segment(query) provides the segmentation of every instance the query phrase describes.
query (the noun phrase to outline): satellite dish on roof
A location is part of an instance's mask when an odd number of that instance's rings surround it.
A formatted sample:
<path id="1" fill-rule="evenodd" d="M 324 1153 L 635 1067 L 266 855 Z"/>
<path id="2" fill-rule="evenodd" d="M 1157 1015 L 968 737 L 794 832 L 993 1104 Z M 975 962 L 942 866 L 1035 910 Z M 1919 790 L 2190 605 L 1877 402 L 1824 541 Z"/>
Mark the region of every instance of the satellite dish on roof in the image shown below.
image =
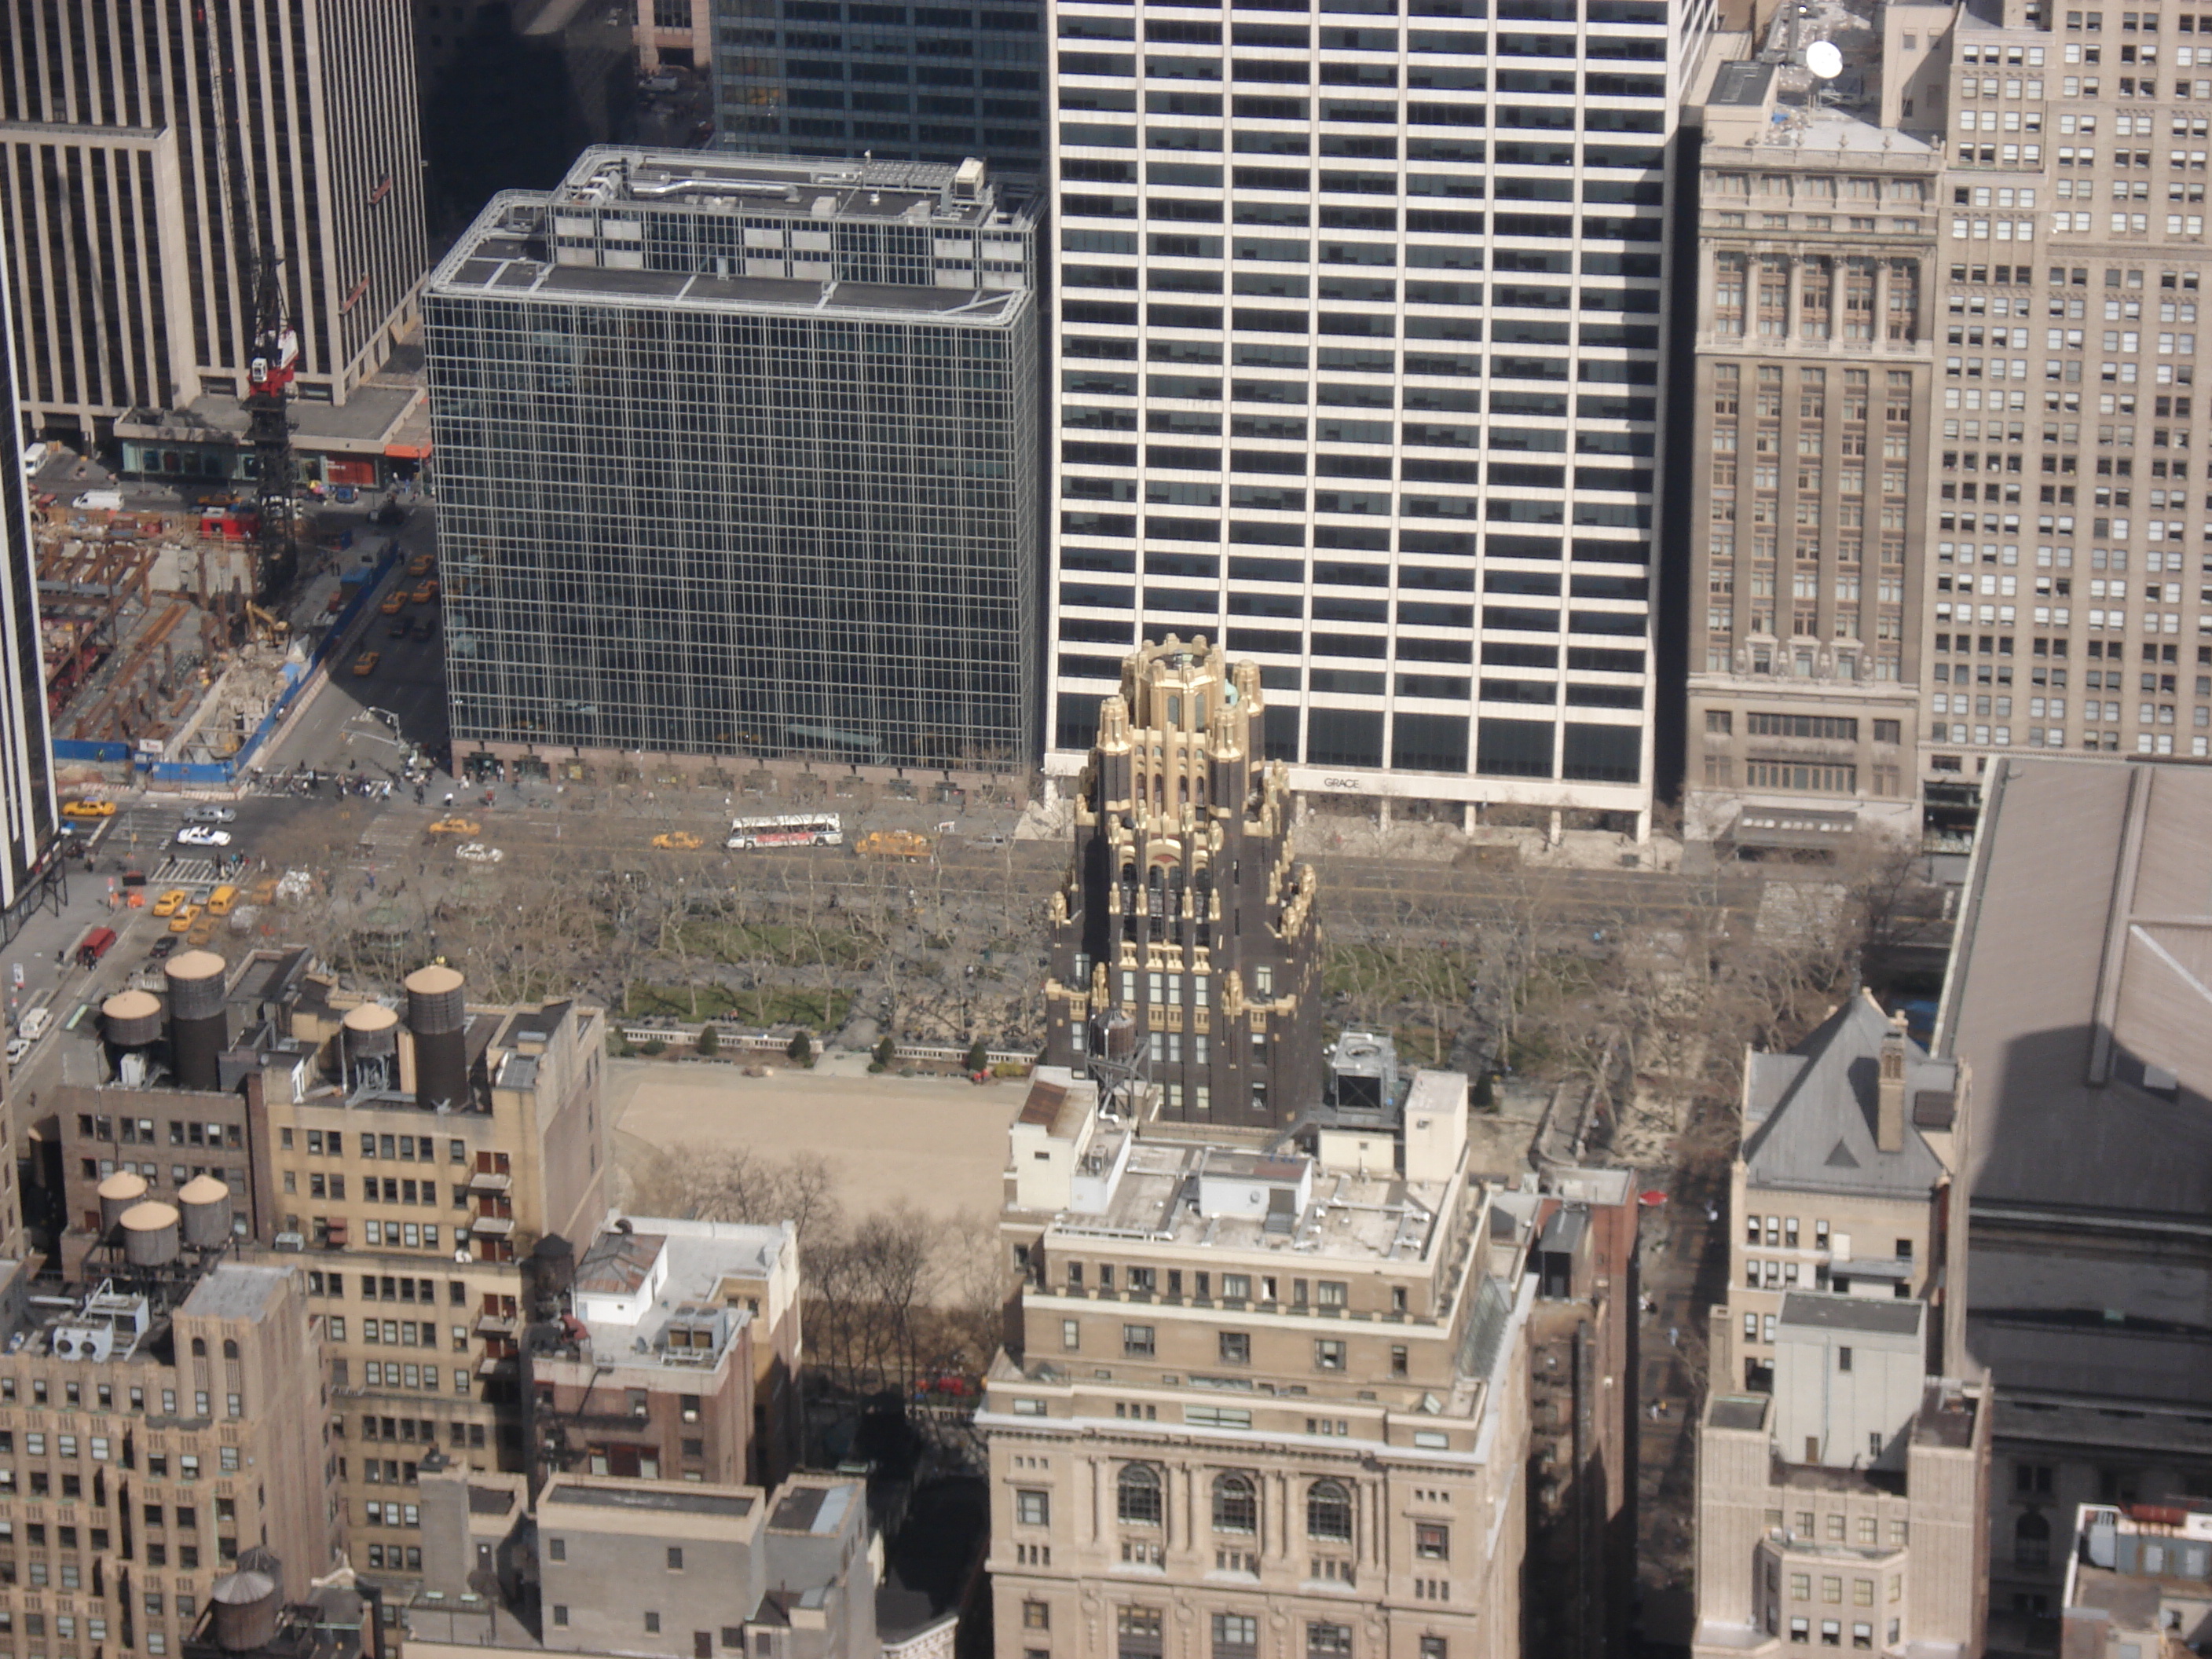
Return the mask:
<path id="1" fill-rule="evenodd" d="M 1841 52 L 1832 42 L 1823 40 L 1812 43 L 1805 48 L 1805 63 L 1808 69 L 1814 76 L 1823 81 L 1832 80 L 1840 74 L 1844 67 Z"/>

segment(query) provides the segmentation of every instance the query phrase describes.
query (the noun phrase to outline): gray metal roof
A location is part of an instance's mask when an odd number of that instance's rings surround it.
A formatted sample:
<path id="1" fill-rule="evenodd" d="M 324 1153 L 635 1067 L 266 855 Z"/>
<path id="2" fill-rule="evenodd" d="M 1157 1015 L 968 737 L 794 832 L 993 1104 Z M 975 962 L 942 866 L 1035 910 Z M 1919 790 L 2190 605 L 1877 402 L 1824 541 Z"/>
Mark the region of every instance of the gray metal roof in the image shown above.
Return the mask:
<path id="1" fill-rule="evenodd" d="M 1747 1141 L 1744 1154 L 1751 1184 L 1905 1196 L 1930 1193 L 1943 1176 L 1943 1166 L 1911 1120 L 1911 1103 L 1917 1092 L 1950 1091 L 1955 1085 L 1955 1066 L 1933 1059 L 1907 1037 L 1905 1088 L 1907 1110 L 1900 1150 L 1885 1153 L 1876 1145 L 1880 1054 L 1892 1024 L 1869 995 L 1856 995 L 1787 1057 L 1753 1056 L 1753 1092 L 1772 1097 Z M 1785 1058 L 1795 1065 L 1771 1063 Z"/>
<path id="2" fill-rule="evenodd" d="M 1864 1297 L 1801 1291 L 1785 1294 L 1779 1322 L 1783 1326 L 1858 1332 L 1873 1334 L 1913 1335 L 1920 1331 L 1926 1305 L 1919 1301 Z"/>
<path id="3" fill-rule="evenodd" d="M 1992 775 L 1946 994 L 1937 1046 L 1972 1066 L 1981 1105 L 1967 1171 L 1973 1199 L 2200 1218 L 2212 1210 L 2212 1050 L 2204 1041 L 2212 1001 L 2212 771 L 2136 763 L 2007 760 Z M 2163 1068 L 2174 1082 L 2166 1094 L 2142 1087 L 2144 1064 Z"/>

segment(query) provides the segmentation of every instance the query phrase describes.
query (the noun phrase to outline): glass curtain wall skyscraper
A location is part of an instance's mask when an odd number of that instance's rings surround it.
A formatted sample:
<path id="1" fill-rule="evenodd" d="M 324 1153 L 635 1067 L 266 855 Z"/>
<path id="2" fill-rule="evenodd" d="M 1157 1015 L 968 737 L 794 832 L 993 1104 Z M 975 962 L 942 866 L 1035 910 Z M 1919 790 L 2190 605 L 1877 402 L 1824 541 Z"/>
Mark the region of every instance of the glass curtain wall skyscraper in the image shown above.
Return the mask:
<path id="1" fill-rule="evenodd" d="M 1678 79 L 1710 25 L 1711 8 L 1644 0 L 1377 0 L 1174 6 L 1054 0 L 1051 112 L 1058 178 L 1054 264 L 1063 297 L 1054 386 L 1057 454 L 1048 772 L 1073 776 L 1134 643 L 1203 634 L 1262 665 L 1268 750 L 1304 791 L 1589 810 L 1643 823 L 1651 794 L 1652 579 L 1668 163 Z"/>
<path id="2" fill-rule="evenodd" d="M 1008 767 L 1030 765 L 1037 749 L 1039 476 L 1034 208 L 990 183 L 984 167 L 837 163 L 600 149 L 586 152 L 555 193 L 499 197 L 433 276 L 426 304 L 454 747 L 521 756 L 820 752 L 858 763 Z"/>
<path id="3" fill-rule="evenodd" d="M 981 4 L 911 5 L 877 0 L 716 0 L 714 67 L 718 141 L 732 149 L 808 155 L 858 155 L 951 163 L 975 155 L 993 167 L 1027 175 L 1041 172 L 1044 152 L 1042 0 L 986 0 Z"/>

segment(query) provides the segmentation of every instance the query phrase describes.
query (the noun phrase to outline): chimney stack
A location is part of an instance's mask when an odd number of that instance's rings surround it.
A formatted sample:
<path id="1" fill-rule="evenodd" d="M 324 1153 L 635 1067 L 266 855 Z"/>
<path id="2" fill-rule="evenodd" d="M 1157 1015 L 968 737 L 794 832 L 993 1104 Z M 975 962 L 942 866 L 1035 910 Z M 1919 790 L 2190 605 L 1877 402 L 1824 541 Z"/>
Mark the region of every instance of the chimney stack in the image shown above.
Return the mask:
<path id="1" fill-rule="evenodd" d="M 1881 1047 L 1876 1132 L 1877 1148 L 1885 1154 L 1900 1152 L 1904 1146 L 1906 1036 L 1905 1017 L 1901 1012 L 1893 1015 Z"/>

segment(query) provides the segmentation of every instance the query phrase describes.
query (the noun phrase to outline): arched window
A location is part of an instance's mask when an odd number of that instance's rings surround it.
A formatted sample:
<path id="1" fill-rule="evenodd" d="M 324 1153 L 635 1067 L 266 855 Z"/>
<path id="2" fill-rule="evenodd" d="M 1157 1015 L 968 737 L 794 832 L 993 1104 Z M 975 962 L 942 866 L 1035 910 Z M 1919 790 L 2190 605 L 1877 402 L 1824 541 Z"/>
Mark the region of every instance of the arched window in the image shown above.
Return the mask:
<path id="1" fill-rule="evenodd" d="M 1255 1534 L 1257 1505 L 1255 1485 L 1249 1477 L 1240 1474 L 1225 1474 L 1217 1477 L 1212 1487 L 1212 1525 L 1215 1531 L 1244 1534 Z"/>
<path id="2" fill-rule="evenodd" d="M 225 1340 L 222 1346 L 222 1356 L 227 1360 L 237 1360 L 240 1357 L 240 1352 L 237 1342 L 232 1340 Z"/>
<path id="3" fill-rule="evenodd" d="M 191 1342 L 191 1352 L 194 1358 L 207 1358 L 207 1349 L 204 1339 L 195 1336 Z"/>
<path id="4" fill-rule="evenodd" d="M 1118 1517 L 1124 1523 L 1150 1526 L 1160 1526 L 1164 1511 L 1160 1476 L 1152 1466 L 1134 1463 L 1124 1466 L 1118 1481 Z"/>
<path id="5" fill-rule="evenodd" d="M 2041 1569 L 2049 1565 L 2051 1527 L 2048 1520 L 2041 1513 L 2031 1511 L 2020 1516 L 2014 1525 L 2014 1561 L 2017 1567 Z"/>
<path id="6" fill-rule="evenodd" d="M 1346 1487 L 1333 1480 L 1315 1482 L 1309 1489 L 1307 1502 L 1308 1534 L 1310 1539 L 1348 1542 L 1352 1538 L 1352 1501 Z"/>

